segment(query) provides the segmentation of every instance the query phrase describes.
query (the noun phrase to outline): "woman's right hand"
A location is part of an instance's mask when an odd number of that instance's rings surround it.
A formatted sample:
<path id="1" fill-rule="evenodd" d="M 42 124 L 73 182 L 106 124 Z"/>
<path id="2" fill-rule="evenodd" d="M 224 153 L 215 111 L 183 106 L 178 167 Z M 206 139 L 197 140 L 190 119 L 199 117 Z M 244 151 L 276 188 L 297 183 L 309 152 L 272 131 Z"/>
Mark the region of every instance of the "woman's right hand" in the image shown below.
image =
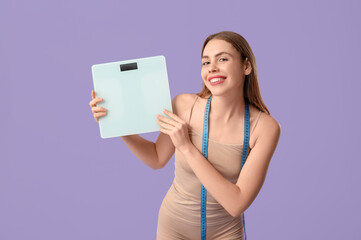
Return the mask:
<path id="1" fill-rule="evenodd" d="M 97 103 L 103 101 L 103 99 L 101 98 L 95 98 L 95 92 L 93 89 L 91 93 L 92 99 L 89 104 L 93 113 L 95 119 L 98 124 L 99 120 L 99 117 L 105 116 L 107 111 L 106 109 L 102 107 L 96 106 Z"/>

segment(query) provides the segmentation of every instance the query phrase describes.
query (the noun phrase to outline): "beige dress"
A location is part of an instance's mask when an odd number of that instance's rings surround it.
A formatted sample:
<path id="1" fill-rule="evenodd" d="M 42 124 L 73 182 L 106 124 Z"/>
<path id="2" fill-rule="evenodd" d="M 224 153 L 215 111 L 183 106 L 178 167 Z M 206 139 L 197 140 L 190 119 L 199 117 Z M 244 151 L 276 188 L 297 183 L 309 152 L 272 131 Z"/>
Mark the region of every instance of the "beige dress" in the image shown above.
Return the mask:
<path id="1" fill-rule="evenodd" d="M 157 231 L 157 240 L 182 240 L 186 239 L 195 240 L 201 239 L 201 216 L 200 212 L 201 208 L 201 183 L 189 165 L 180 152 L 175 149 L 175 178 L 162 203 L 159 211 Z M 242 216 L 236 217 L 232 217 L 212 196 L 208 191 L 207 194 L 207 239 L 237 240 L 244 239 L 244 232 L 242 221 Z M 222 175 L 234 184 L 237 182 L 240 172 L 243 144 L 227 144 L 209 139 L 208 148 L 208 160 Z M 202 134 L 189 127 L 189 135 L 192 142 L 201 153 L 202 151 Z M 258 115 L 255 123 L 250 133 L 251 136 L 260 116 L 261 110 Z M 192 106 L 191 113 L 197 99 L 197 97 Z M 241 132 L 240 137 L 244 138 Z"/>

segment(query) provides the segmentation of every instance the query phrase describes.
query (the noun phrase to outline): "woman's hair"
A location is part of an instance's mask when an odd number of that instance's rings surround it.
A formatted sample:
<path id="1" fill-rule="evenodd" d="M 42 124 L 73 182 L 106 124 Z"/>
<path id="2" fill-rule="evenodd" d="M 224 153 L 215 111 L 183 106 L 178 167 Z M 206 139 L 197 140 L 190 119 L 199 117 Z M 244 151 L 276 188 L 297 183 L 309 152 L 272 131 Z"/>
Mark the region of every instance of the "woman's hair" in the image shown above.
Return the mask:
<path id="1" fill-rule="evenodd" d="M 258 80 L 258 76 L 256 67 L 256 63 L 254 55 L 247 41 L 240 35 L 234 32 L 228 31 L 222 31 L 208 36 L 203 45 L 202 50 L 201 56 L 203 56 L 203 52 L 205 47 L 210 40 L 214 39 L 218 39 L 226 41 L 233 45 L 234 48 L 240 53 L 241 59 L 241 63 L 245 64 L 247 58 L 250 63 L 252 68 L 251 74 L 245 76 L 244 87 L 244 96 L 246 101 L 258 109 L 269 114 L 270 114 L 262 99 L 259 87 Z M 196 94 L 201 97 L 206 97 L 211 95 L 210 91 L 203 82 L 203 86 L 201 92 Z"/>

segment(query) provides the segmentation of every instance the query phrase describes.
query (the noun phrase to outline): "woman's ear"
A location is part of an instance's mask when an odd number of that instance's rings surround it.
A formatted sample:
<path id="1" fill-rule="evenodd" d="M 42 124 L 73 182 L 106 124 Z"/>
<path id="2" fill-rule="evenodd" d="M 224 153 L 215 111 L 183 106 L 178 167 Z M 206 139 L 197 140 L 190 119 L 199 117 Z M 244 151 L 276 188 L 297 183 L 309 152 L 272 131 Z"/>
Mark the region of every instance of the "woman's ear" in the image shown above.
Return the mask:
<path id="1" fill-rule="evenodd" d="M 252 71 L 252 67 L 247 57 L 244 61 L 244 73 L 245 75 L 249 75 Z"/>

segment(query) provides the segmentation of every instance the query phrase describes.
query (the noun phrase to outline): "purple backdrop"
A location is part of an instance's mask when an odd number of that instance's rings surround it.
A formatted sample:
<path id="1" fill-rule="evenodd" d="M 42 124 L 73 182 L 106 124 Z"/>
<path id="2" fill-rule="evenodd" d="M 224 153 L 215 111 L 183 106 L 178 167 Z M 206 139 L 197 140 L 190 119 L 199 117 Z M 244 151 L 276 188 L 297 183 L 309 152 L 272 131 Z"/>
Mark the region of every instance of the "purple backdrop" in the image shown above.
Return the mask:
<path id="1" fill-rule="evenodd" d="M 262 96 L 273 117 L 281 124 L 282 132 L 278 147 L 271 162 L 266 181 L 257 198 L 245 214 L 248 240 L 279 239 L 285 240 L 318 239 L 361 239 L 360 220 L 360 158 L 358 153 L 360 140 L 360 79 L 358 71 L 361 53 L 360 2 L 356 1 L 226 1 L 121 1 L 117 0 L 95 1 L 48 1 L 44 0 L 22 1 L 1 0 L 0 5 L 0 87 L 1 91 L 0 240 L 18 240 L 29 239 L 44 240 L 155 239 L 158 211 L 162 200 L 174 178 L 174 158 L 161 170 L 152 170 L 135 157 L 119 138 L 101 139 L 98 126 L 92 116 L 89 105 L 92 90 L 91 64 L 159 55 L 166 56 L 172 98 L 181 93 L 198 92 L 201 88 L 201 45 L 208 35 L 225 29 L 240 33 L 249 41 L 257 60 Z M 155 140 L 159 132 L 141 135 L 148 139 Z"/>

